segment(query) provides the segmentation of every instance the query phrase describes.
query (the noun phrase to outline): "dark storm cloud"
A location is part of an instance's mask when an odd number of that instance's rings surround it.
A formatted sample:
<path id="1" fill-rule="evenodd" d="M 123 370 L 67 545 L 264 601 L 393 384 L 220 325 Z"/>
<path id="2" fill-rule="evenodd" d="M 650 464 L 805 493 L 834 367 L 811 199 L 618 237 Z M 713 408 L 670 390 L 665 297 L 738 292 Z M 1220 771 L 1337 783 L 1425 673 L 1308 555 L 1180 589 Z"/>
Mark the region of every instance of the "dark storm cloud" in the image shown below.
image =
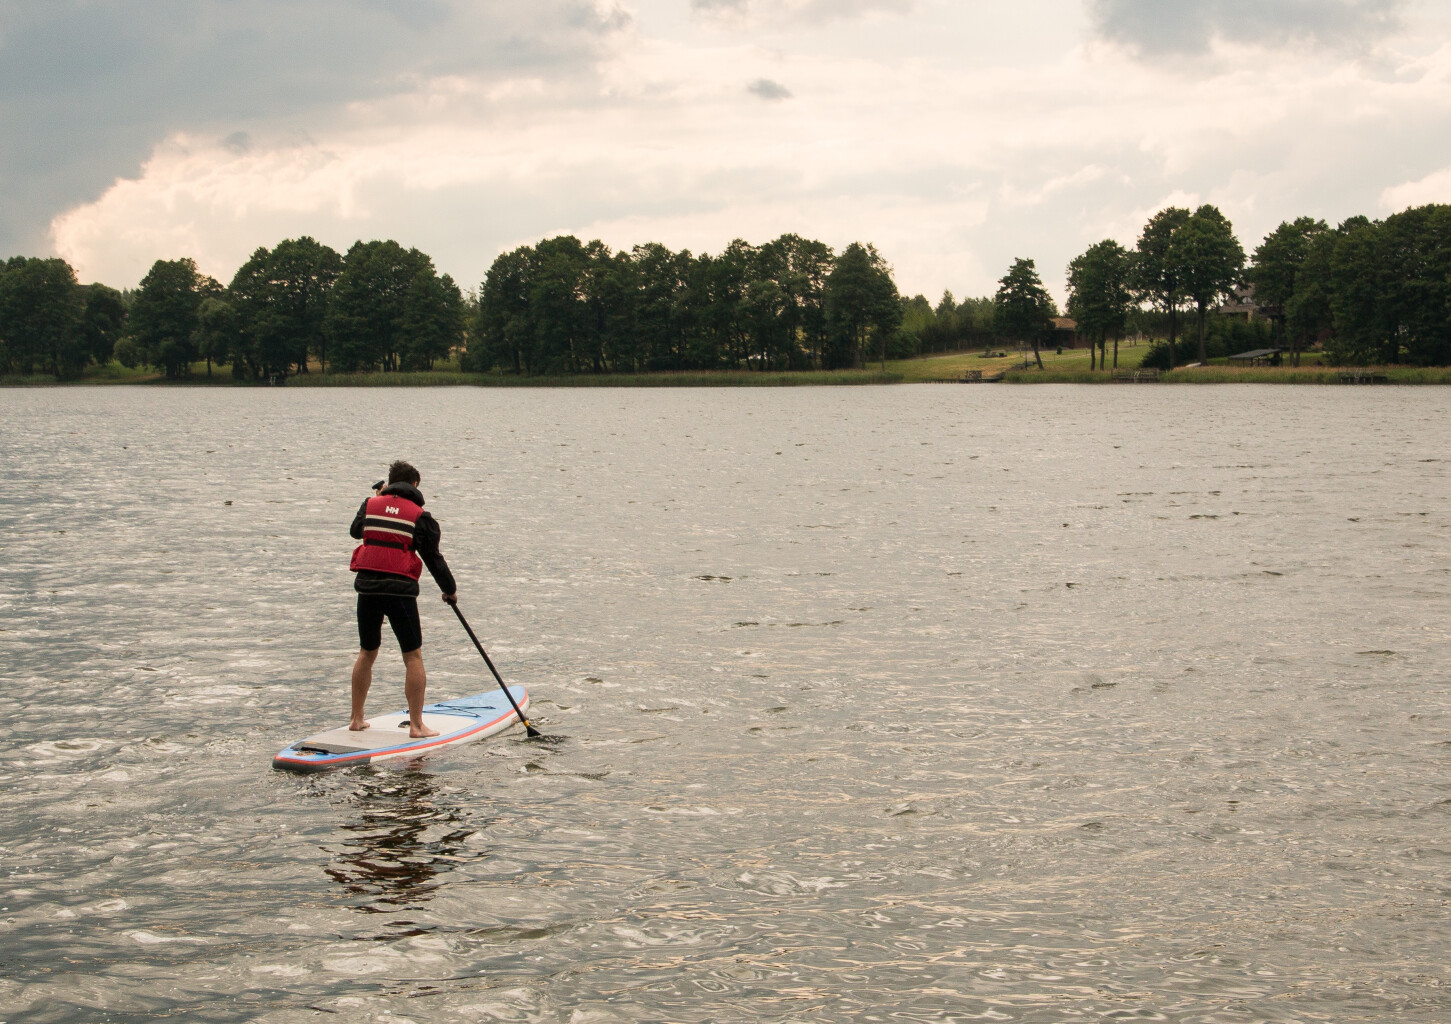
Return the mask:
<path id="1" fill-rule="evenodd" d="M 233 148 L 251 144 L 242 125 L 264 119 L 302 133 L 330 119 L 343 104 L 399 92 L 421 77 L 452 73 L 566 72 L 588 64 L 604 36 L 628 19 L 619 8 L 580 0 L 535 0 L 527 5 L 500 0 L 165 0 L 142 4 L 113 0 L 12 0 L 0 6 L 0 191 L 0 254 L 43 249 L 49 220 L 69 205 L 94 198 L 117 177 L 134 173 L 156 143 L 175 130 L 222 131 Z"/>
<path id="2" fill-rule="evenodd" d="M 792 94 L 784 85 L 769 79 L 762 78 L 754 81 L 747 87 L 748 91 L 764 100 L 777 101 L 791 98 Z"/>
<path id="3" fill-rule="evenodd" d="M 1105 38 L 1128 46 L 1146 56 L 1204 53 L 1215 39 L 1277 47 L 1299 43 L 1319 46 L 1354 47 L 1370 42 L 1396 27 L 1405 0 L 1088 0 L 1089 15 L 1096 31 Z"/>

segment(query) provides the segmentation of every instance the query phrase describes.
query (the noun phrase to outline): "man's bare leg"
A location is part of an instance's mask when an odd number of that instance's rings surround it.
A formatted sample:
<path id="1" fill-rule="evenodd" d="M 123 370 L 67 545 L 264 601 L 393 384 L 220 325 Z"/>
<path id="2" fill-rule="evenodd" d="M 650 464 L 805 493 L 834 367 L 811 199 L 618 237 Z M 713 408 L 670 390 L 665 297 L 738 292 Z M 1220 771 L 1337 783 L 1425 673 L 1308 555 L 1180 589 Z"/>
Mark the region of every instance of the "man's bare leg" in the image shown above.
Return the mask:
<path id="1" fill-rule="evenodd" d="M 360 731 L 368 728 L 369 724 L 364 717 L 365 702 L 370 689 L 372 667 L 378 654 L 377 650 L 360 650 L 353 667 L 351 680 L 352 704 L 351 718 L 349 729 L 353 731 Z"/>
<path id="2" fill-rule="evenodd" d="M 405 690 L 410 716 L 410 738 L 419 738 L 439 735 L 439 731 L 428 728 L 423 722 L 422 712 L 425 702 L 426 676 L 420 648 L 402 654 L 405 666 Z"/>

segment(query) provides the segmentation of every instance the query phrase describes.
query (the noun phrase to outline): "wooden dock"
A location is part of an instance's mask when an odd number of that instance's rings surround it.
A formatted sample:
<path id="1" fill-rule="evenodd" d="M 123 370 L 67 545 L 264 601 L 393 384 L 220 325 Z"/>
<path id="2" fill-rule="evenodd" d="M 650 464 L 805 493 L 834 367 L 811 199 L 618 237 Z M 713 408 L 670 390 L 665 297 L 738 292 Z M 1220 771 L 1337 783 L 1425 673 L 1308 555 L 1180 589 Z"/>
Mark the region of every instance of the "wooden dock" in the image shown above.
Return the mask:
<path id="1" fill-rule="evenodd" d="M 922 383 L 970 383 L 993 382 L 999 380 L 1001 376 L 993 377 L 984 377 L 982 369 L 970 369 L 965 371 L 961 377 L 924 379 Z"/>
<path id="2" fill-rule="evenodd" d="M 1382 384 L 1390 383 L 1387 374 L 1366 369 L 1349 369 L 1338 372 L 1338 381 L 1343 384 L 1359 385 Z"/>
<path id="3" fill-rule="evenodd" d="M 1151 368 L 1141 369 L 1114 369 L 1111 374 L 1111 382 L 1120 383 L 1140 383 L 1157 382 L 1159 378 L 1159 370 Z"/>

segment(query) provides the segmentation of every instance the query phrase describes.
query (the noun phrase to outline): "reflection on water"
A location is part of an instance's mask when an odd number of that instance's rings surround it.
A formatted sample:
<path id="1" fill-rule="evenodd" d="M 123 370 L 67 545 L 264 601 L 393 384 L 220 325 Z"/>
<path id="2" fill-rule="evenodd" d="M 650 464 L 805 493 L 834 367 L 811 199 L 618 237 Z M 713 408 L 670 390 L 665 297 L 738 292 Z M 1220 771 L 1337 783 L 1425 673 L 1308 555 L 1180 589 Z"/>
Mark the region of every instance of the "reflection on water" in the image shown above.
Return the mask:
<path id="1" fill-rule="evenodd" d="M 466 854 L 465 842 L 476 833 L 458 807 L 440 799 L 437 787 L 425 769 L 416 763 L 391 767 L 382 773 L 370 768 L 353 769 L 357 784 L 345 801 L 351 813 L 338 827 L 339 839 L 321 847 L 333 858 L 324 873 L 338 882 L 349 895 L 361 898 L 351 905 L 363 913 L 388 913 L 401 909 L 416 909 L 426 903 L 441 884 L 441 876 L 481 853 Z"/>
<path id="2" fill-rule="evenodd" d="M 947 387 L 716 391 L 393 391 L 394 430 L 379 437 L 376 393 L 345 390 L 63 389 L 5 392 L 0 429 L 11 485 L 0 501 L 0 1019 L 30 1022 L 189 1020 L 289 1024 L 324 1013 L 360 1020 L 611 1022 L 1169 1021 L 1178 1024 L 1451 1020 L 1447 927 L 1451 756 L 1451 419 L 1448 389 Z M 529 686 L 546 743 L 513 733 L 408 762 L 300 778 L 269 769 L 277 748 L 346 717 L 355 627 L 346 529 L 363 491 L 398 456 L 419 464 L 466 612 L 506 678 Z M 464 697 L 494 685 L 446 605 L 420 601 L 431 695 Z M 391 654 L 376 669 L 375 700 L 402 707 L 402 664 Z"/>

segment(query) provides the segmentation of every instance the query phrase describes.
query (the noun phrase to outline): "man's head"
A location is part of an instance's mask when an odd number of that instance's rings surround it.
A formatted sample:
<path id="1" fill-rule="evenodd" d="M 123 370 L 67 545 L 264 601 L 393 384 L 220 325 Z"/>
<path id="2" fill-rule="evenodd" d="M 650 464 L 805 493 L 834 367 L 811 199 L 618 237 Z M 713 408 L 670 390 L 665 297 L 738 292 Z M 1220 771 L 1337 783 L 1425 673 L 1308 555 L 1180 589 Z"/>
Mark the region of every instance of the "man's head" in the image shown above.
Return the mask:
<path id="1" fill-rule="evenodd" d="M 421 475 L 415 467 L 406 461 L 398 460 L 391 464 L 388 471 L 388 484 L 406 483 L 416 487 L 421 482 Z"/>

